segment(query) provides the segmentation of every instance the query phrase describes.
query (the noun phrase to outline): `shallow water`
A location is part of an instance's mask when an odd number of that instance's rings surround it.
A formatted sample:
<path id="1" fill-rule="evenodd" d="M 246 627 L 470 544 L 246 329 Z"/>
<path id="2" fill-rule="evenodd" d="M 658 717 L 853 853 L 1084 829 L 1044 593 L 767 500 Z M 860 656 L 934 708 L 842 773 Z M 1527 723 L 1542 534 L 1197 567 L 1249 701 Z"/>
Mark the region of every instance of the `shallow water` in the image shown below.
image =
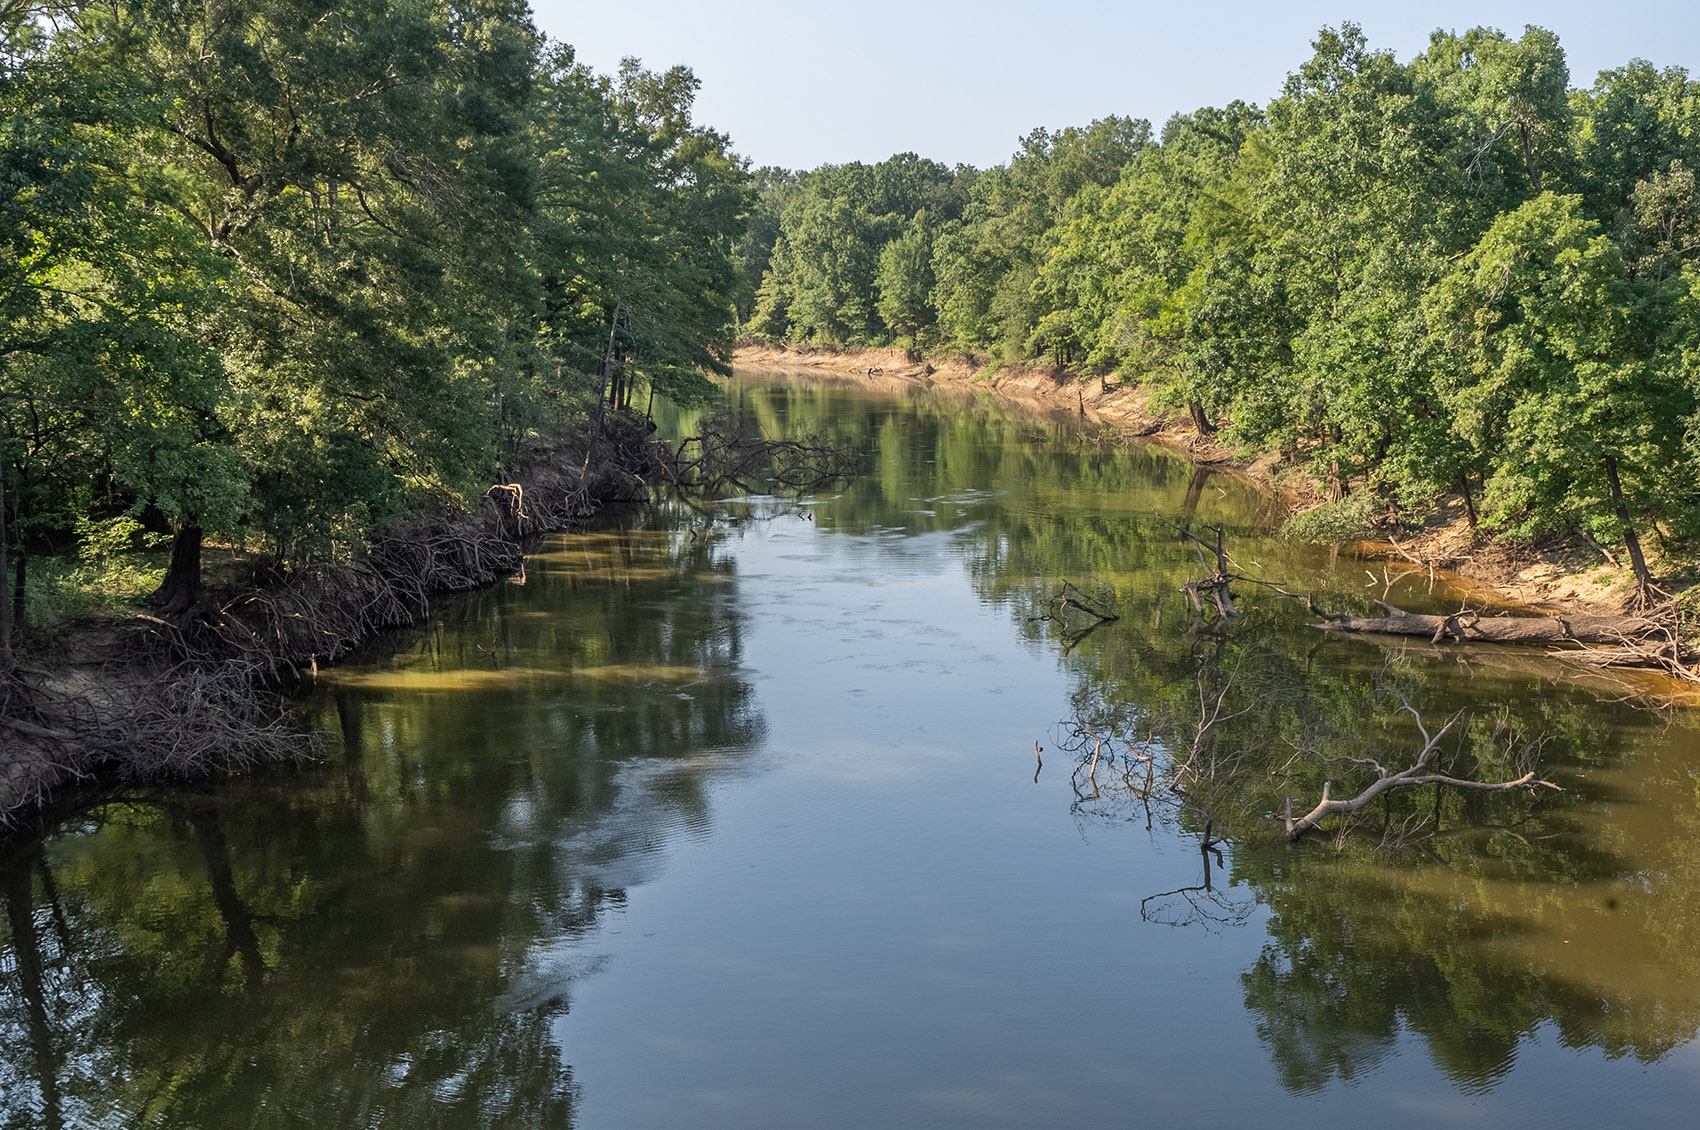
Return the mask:
<path id="1" fill-rule="evenodd" d="M 1647 715 L 1530 654 L 1408 650 L 1316 633 L 1291 601 L 1246 590 L 1247 625 L 1226 636 L 1190 629 L 1178 588 L 1199 560 L 1159 516 L 1222 524 L 1240 567 L 1345 604 L 1383 595 L 1412 609 L 1445 607 L 1455 593 L 1269 537 L 1270 504 L 1252 489 L 1154 450 L 1097 450 L 1074 421 L 922 393 L 906 401 L 752 379 L 728 395 L 769 431 L 822 431 L 868 452 L 864 477 L 800 505 L 751 497 L 717 523 L 679 508 L 541 546 L 516 582 L 444 607 L 430 627 L 321 677 L 302 710 L 333 737 L 325 764 L 104 806 L 7 866 L 0 1052 L 0 1126 L 788 1127 L 1312 1124 L 1319 1116 L 1370 1116 L 1389 1127 L 1686 1123 L 1700 1098 L 1700 750 L 1692 714 Z M 1493 771 L 1500 751 L 1540 738 L 1542 771 L 1565 788 L 1536 806 L 1520 795 L 1412 797 L 1373 815 L 1352 838 L 1286 845 L 1267 768 L 1301 757 L 1408 756 L 1417 742 L 1398 692 L 1431 724 L 1470 710 L 1468 756 Z M 1199 810 L 1145 809 L 1124 787 L 1081 792 L 1057 724 L 1078 710 L 1114 715 L 1132 729 L 1195 708 L 1204 687 L 1248 708 L 1212 733 L 1219 754 L 1263 759 L 1212 803 L 1221 859 L 1202 854 Z M 1063 581 L 1114 592 L 1122 618 L 1071 644 L 1040 616 Z M 1321 764 L 1281 785 L 1312 790 L 1333 771 Z"/>

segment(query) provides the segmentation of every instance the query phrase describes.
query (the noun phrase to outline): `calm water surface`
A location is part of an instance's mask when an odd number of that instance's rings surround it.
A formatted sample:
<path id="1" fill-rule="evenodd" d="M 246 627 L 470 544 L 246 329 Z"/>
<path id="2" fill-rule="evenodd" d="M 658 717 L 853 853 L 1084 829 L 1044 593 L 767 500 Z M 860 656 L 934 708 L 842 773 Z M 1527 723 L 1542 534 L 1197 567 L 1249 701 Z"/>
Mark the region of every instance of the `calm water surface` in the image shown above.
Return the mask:
<path id="1" fill-rule="evenodd" d="M 1564 679 L 1538 656 L 1389 650 L 1313 631 L 1296 604 L 1247 593 L 1249 626 L 1228 637 L 1189 631 L 1177 589 L 1198 562 L 1157 514 L 1223 523 L 1243 565 L 1346 604 L 1383 594 L 1410 607 L 1440 607 L 1460 594 L 1269 538 L 1269 504 L 1254 491 L 1155 451 L 1098 451 L 1073 424 L 980 403 L 748 381 L 728 395 L 768 430 L 823 431 L 869 452 L 866 476 L 801 505 L 746 499 L 716 523 L 682 508 L 542 545 L 518 581 L 444 608 L 432 626 L 320 678 L 302 708 L 331 738 L 324 765 L 107 805 L 6 866 L 0 1024 L 0 1124 L 9 1127 L 719 1127 L 1312 1125 L 1320 1118 L 1371 1116 L 1379 1126 L 1689 1126 L 1700 1103 L 1700 746 L 1692 714 L 1648 715 Z M 1298 749 L 1396 759 L 1415 747 L 1395 689 L 1432 721 L 1470 710 L 1470 758 L 1541 736 L 1543 770 L 1566 788 L 1536 808 L 1520 795 L 1417 797 L 1389 806 L 1352 839 L 1286 846 L 1268 789 L 1245 783 L 1214 814 L 1229 830 L 1220 861 L 1201 855 L 1195 814 L 1144 810 L 1125 791 L 1077 792 L 1056 723 L 1080 709 L 1139 723 L 1221 690 L 1253 708 L 1216 731 L 1216 748 L 1289 764 Z M 1114 590 L 1124 618 L 1072 646 L 1038 616 L 1062 581 Z"/>

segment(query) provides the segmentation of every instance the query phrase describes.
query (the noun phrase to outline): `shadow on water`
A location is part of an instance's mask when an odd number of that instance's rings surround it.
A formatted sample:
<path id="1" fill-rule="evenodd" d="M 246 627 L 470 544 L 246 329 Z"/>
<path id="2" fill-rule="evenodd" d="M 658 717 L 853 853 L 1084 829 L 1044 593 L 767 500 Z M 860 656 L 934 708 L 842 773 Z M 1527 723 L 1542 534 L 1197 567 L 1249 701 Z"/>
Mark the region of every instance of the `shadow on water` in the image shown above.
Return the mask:
<path id="1" fill-rule="evenodd" d="M 524 581 L 450 606 L 422 636 L 377 647 L 367 661 L 330 673 L 303 708 L 334 739 L 325 763 L 310 770 L 259 774 L 199 791 L 137 796 L 102 808 L 6 865 L 6 991 L 0 997 L 0 1125 L 528 1127 L 570 1125 L 576 1088 L 553 1025 L 569 1009 L 572 983 L 599 967 L 596 933 L 671 840 L 701 835 L 708 819 L 704 783 L 731 774 L 763 729 L 741 670 L 736 578 L 708 543 L 655 529 L 615 529 L 546 547 L 528 562 Z"/>

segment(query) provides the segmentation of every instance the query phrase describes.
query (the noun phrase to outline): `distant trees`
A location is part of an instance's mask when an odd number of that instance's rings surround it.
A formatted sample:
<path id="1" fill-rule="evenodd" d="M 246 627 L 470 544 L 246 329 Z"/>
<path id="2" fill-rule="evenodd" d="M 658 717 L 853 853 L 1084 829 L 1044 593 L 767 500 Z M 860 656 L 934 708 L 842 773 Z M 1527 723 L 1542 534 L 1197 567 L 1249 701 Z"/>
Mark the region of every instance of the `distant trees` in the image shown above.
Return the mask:
<path id="1" fill-rule="evenodd" d="M 753 291 L 763 295 L 746 333 L 854 344 L 901 342 L 978 353 L 994 361 L 1040 360 L 1146 382 L 1160 400 L 1238 445 L 1283 452 L 1341 495 L 1366 492 L 1394 505 L 1419 505 L 1439 493 L 1457 493 L 1483 526 L 1524 535 L 1575 529 L 1623 550 L 1643 587 L 1651 580 L 1642 543 L 1695 537 L 1700 467 L 1700 376 L 1694 284 L 1700 256 L 1700 93 L 1684 70 L 1633 62 L 1573 91 L 1561 46 L 1548 30 L 1435 32 L 1426 51 L 1405 63 L 1369 47 L 1359 27 L 1347 24 L 1320 32 L 1312 53 L 1264 108 L 1240 102 L 1174 117 L 1155 138 L 1146 124 L 1110 117 L 1081 130 L 1031 134 L 1007 165 L 954 178 L 967 192 L 957 212 L 914 209 L 881 225 L 862 221 L 841 169 L 802 174 L 796 194 L 777 202 L 783 231 Z"/>
<path id="2" fill-rule="evenodd" d="M 130 513 L 175 536 L 174 560 L 159 598 L 166 611 L 187 615 L 199 602 L 199 550 L 203 537 L 237 538 L 293 563 L 344 553 L 375 523 L 405 507 L 469 496 L 526 437 L 560 435 L 601 393 L 621 407 L 639 386 L 689 400 L 707 388 L 701 372 L 726 372 L 742 280 L 733 251 L 746 226 L 749 174 L 724 137 L 690 121 L 697 80 L 684 68 L 652 74 L 630 59 L 613 79 L 594 75 L 537 35 L 523 1 L 377 2 L 334 14 L 285 0 L 243 0 L 207 8 L 125 0 L 116 4 L 11 5 L 0 16 L 0 428 L 8 538 L 20 588 L 28 548 L 68 545 L 80 520 Z"/>

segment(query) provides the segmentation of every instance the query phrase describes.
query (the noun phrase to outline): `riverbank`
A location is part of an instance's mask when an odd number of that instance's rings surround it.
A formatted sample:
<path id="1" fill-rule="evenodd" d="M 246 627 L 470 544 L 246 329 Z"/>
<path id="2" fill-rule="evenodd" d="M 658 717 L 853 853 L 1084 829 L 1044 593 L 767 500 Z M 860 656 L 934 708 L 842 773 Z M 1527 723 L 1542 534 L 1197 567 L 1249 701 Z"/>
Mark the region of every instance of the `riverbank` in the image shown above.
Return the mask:
<path id="1" fill-rule="evenodd" d="M 208 577 L 207 595 L 196 614 L 172 621 L 144 613 L 85 618 L 49 635 L 24 633 L 28 660 L 0 682 L 0 840 L 29 834 L 86 800 L 125 787 L 192 780 L 210 773 L 314 755 L 318 739 L 290 724 L 282 709 L 283 695 L 302 674 L 337 661 L 384 631 L 422 623 L 436 598 L 489 586 L 522 571 L 527 543 L 540 535 L 581 527 L 602 506 L 647 498 L 651 444 L 642 422 L 609 419 L 606 453 L 586 475 L 583 444 L 531 448 L 471 506 L 404 515 L 385 524 L 347 561 L 288 570 L 237 549 L 215 554 L 221 566 Z"/>
<path id="2" fill-rule="evenodd" d="M 1053 410 L 1073 410 L 1132 439 L 1161 444 L 1199 463 L 1220 466 L 1278 493 L 1296 514 L 1316 505 L 1325 497 L 1301 469 L 1286 464 L 1277 453 L 1241 453 L 1200 432 L 1184 412 L 1159 410 L 1145 386 L 1108 377 L 1084 377 L 1058 366 L 1016 365 L 989 368 L 966 356 L 918 362 L 902 349 L 841 350 L 802 346 L 768 346 L 745 343 L 734 352 L 734 363 L 741 368 L 832 374 L 890 390 L 932 385 L 986 390 L 1007 399 Z M 1531 542 L 1492 538 L 1470 527 L 1461 497 L 1440 498 L 1420 523 L 1397 529 L 1382 521 L 1365 539 L 1347 539 L 1341 547 L 1369 560 L 1442 573 L 1474 583 L 1485 600 L 1509 609 L 1566 614 L 1613 614 L 1623 612 L 1636 595 L 1628 565 L 1607 559 L 1597 546 L 1552 537 Z M 1684 577 L 1666 577 L 1667 587 L 1682 589 L 1693 583 Z"/>

